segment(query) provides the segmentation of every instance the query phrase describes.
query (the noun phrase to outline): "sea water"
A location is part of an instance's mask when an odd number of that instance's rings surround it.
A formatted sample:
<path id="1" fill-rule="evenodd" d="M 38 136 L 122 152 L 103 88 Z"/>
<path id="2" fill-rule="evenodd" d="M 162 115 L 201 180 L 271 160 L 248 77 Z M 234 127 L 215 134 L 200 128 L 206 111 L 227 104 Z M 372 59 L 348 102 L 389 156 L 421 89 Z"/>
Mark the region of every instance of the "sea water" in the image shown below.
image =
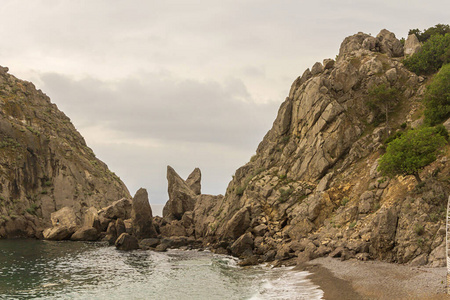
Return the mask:
<path id="1" fill-rule="evenodd" d="M 151 251 L 137 250 L 128 252 L 120 251 L 103 243 L 73 242 L 67 241 L 57 242 L 33 240 L 0 240 L 0 299 L 209 299 L 322 299 L 323 292 L 307 278 L 308 272 L 295 271 L 290 268 L 271 268 L 263 266 L 239 267 L 235 258 L 211 253 L 207 251 L 192 251 L 172 250 L 163 253 Z"/>

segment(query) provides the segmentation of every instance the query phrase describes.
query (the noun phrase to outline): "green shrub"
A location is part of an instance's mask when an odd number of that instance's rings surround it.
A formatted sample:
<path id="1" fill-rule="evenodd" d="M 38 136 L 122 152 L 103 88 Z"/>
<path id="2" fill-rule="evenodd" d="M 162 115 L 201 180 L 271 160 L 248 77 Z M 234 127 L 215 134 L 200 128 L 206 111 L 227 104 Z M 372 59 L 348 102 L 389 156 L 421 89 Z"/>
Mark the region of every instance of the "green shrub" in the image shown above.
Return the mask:
<path id="1" fill-rule="evenodd" d="M 433 80 L 427 87 L 426 92 L 424 97 L 425 109 L 424 113 L 425 117 L 425 123 L 431 126 L 438 124 L 444 121 L 450 117 L 450 63 L 443 66 L 433 79 Z"/>
<path id="2" fill-rule="evenodd" d="M 431 74 L 436 72 L 440 69 L 442 65 L 450 61 L 450 33 L 447 33 L 445 36 L 441 35 L 433 35 L 424 43 L 421 51 L 405 59 L 403 62 L 406 67 L 417 74 Z"/>
<path id="3" fill-rule="evenodd" d="M 369 95 L 367 103 L 368 107 L 373 111 L 375 115 L 375 119 L 380 122 L 385 121 L 386 123 L 386 132 L 390 131 L 389 130 L 389 115 L 398 103 L 398 99 L 400 95 L 399 90 L 395 88 L 389 87 L 385 84 L 380 84 L 369 89 Z"/>
<path id="4" fill-rule="evenodd" d="M 425 231 L 424 230 L 424 226 L 420 224 L 415 224 L 414 230 L 417 235 L 419 236 L 423 235 Z"/>
<path id="5" fill-rule="evenodd" d="M 445 138 L 436 132 L 438 131 L 433 127 L 424 127 L 420 129 L 410 130 L 398 138 L 389 143 L 387 147 L 386 152 L 379 161 L 379 165 L 378 169 L 384 176 L 405 175 L 414 175 L 419 184 L 421 182 L 419 171 L 426 166 L 435 160 L 438 151 L 446 142 Z"/>
<path id="6" fill-rule="evenodd" d="M 291 188 L 287 188 L 289 189 L 280 189 L 280 195 L 279 202 L 282 203 L 286 202 L 289 198 L 292 193 L 293 193 L 293 189 Z"/>
<path id="7" fill-rule="evenodd" d="M 341 206 L 345 206 L 349 201 L 349 198 L 348 197 L 344 197 L 341 201 Z"/>
<path id="8" fill-rule="evenodd" d="M 413 34 L 415 34 L 420 42 L 426 42 L 431 36 L 436 35 L 445 35 L 446 33 L 450 33 L 450 26 L 447 24 L 438 24 L 433 27 L 426 29 L 422 32 L 421 30 L 417 29 L 410 29 L 408 35 Z"/>

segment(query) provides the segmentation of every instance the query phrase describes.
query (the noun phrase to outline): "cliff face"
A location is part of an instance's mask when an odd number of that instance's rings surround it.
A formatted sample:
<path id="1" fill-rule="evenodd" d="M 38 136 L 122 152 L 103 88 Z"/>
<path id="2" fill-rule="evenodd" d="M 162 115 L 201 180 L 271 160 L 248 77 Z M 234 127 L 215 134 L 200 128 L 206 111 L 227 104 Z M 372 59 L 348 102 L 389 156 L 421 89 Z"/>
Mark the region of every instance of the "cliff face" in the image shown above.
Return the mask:
<path id="1" fill-rule="evenodd" d="M 32 83 L 22 81 L 7 73 L 8 68 L 0 68 L 0 237 L 29 236 L 39 235 L 42 228 L 48 226 L 51 213 L 64 207 L 72 207 L 79 218 L 87 207 L 103 207 L 123 197 L 130 197 L 128 190 L 119 178 L 107 168 L 105 164 L 98 159 L 66 116 L 41 91 L 37 91 Z"/>
<path id="2" fill-rule="evenodd" d="M 263 260 L 283 260 L 297 257 L 302 261 L 325 255 L 387 260 L 391 262 L 442 265 L 445 261 L 444 245 L 445 229 L 445 207 L 450 188 L 449 183 L 448 151 L 423 171 L 422 177 L 427 178 L 425 185 L 417 187 L 414 178 L 402 177 L 391 179 L 383 177 L 377 172 L 377 160 L 383 152 L 385 132 L 400 130 L 406 126 L 413 127 L 420 123 L 421 98 L 427 80 L 407 70 L 401 62 L 404 54 L 403 46 L 390 31 L 382 30 L 377 37 L 359 33 L 343 40 L 337 60 L 327 59 L 307 70 L 295 80 L 288 96 L 281 106 L 272 128 L 266 135 L 249 163 L 237 170 L 224 198 L 215 199 L 216 203 L 208 208 L 202 201 L 197 201 L 193 213 L 196 220 L 200 214 L 208 213 L 210 217 L 197 237 L 202 237 L 220 249 L 240 255 L 243 251 L 234 251 L 243 245 Z M 392 102 L 388 129 L 377 112 L 369 106 L 369 89 L 382 84 L 400 91 L 398 99 Z"/>

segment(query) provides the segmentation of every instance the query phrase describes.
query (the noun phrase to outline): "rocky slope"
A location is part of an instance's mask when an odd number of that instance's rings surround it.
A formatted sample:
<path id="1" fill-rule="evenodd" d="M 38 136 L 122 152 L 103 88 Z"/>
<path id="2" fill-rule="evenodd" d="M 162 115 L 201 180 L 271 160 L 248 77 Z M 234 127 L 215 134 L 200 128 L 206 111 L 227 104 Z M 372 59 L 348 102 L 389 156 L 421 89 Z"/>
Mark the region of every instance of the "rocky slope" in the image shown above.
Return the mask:
<path id="1" fill-rule="evenodd" d="M 77 219 L 81 219 L 86 209 L 90 207 L 103 207 L 123 197 L 130 197 L 128 190 L 119 178 L 108 169 L 106 165 L 97 158 L 71 123 L 69 118 L 64 115 L 51 100 L 31 83 L 20 80 L 7 73 L 9 69 L 1 67 L 0 72 L 0 237 L 33 236 L 40 236 L 43 228 L 49 226 L 51 213 L 64 207 L 71 207 L 76 214 Z"/>
<path id="2" fill-rule="evenodd" d="M 445 211 L 450 189 L 450 170 L 447 162 L 449 154 L 448 145 L 439 159 L 423 171 L 424 184 L 418 186 L 413 177 L 386 178 L 377 173 L 377 161 L 384 150 L 383 140 L 387 131 L 394 132 L 406 127 L 416 127 L 421 121 L 421 101 L 427 78 L 418 76 L 406 69 L 401 62 L 405 52 L 410 54 L 421 49 L 415 36 L 408 37 L 405 48 L 393 33 L 383 29 L 376 38 L 362 32 L 346 38 L 341 46 L 336 60 L 326 59 L 307 70 L 293 82 L 289 95 L 282 104 L 272 128 L 266 135 L 249 163 L 237 170 L 224 196 L 197 195 L 173 170 L 168 169 L 169 189 L 169 201 L 159 228 L 163 236 L 194 236 L 219 253 L 229 253 L 246 258 L 249 262 L 264 261 L 307 260 L 326 255 L 343 258 L 376 259 L 402 263 L 441 265 L 445 263 Z M 368 95 L 370 88 L 381 84 L 395 88 L 401 93 L 393 105 L 389 127 L 379 120 L 379 116 L 368 104 Z"/>

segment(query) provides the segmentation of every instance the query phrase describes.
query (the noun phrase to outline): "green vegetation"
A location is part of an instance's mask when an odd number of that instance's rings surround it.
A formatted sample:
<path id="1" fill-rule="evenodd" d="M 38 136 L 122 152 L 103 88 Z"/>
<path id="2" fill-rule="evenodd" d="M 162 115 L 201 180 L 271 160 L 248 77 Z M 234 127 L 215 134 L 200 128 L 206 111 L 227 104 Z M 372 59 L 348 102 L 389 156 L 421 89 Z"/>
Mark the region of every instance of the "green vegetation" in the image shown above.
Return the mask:
<path id="1" fill-rule="evenodd" d="M 341 206 L 345 206 L 349 201 L 349 198 L 348 197 L 344 197 L 341 201 Z"/>
<path id="2" fill-rule="evenodd" d="M 430 37 L 423 45 L 421 51 L 405 59 L 403 62 L 406 67 L 417 74 L 431 74 L 436 72 L 440 69 L 443 64 L 450 62 L 450 32 L 444 35 L 436 34 Z"/>
<path id="3" fill-rule="evenodd" d="M 421 179 L 418 172 L 424 167 L 436 160 L 436 156 L 440 148 L 446 144 L 446 140 L 438 131 L 435 127 L 424 127 L 420 129 L 410 130 L 406 132 L 398 138 L 389 143 L 387 147 L 386 152 L 380 159 L 378 169 L 384 176 L 405 175 L 414 175 L 418 183 L 421 183 Z"/>
<path id="4" fill-rule="evenodd" d="M 420 236 L 424 234 L 425 230 L 424 231 L 424 226 L 420 224 L 415 224 L 414 230 L 417 235 Z"/>
<path id="5" fill-rule="evenodd" d="M 410 29 L 408 35 L 413 34 L 415 34 L 420 42 L 426 42 L 431 36 L 436 35 L 445 35 L 446 33 L 450 33 L 450 26 L 447 24 L 438 24 L 433 27 L 431 27 L 422 31 L 418 29 Z"/>
<path id="6" fill-rule="evenodd" d="M 391 87 L 389 87 L 385 84 L 380 84 L 369 89 L 369 100 L 367 104 L 371 110 L 375 113 L 375 119 L 379 122 L 386 121 L 386 133 L 390 132 L 389 131 L 389 114 L 397 104 L 400 93 L 398 89 Z"/>
<path id="7" fill-rule="evenodd" d="M 287 188 L 289 189 L 280 189 L 280 195 L 279 202 L 282 203 L 286 202 L 289 198 L 293 192 L 293 189 L 291 188 Z"/>
<path id="8" fill-rule="evenodd" d="M 450 117 L 450 63 L 443 66 L 433 79 L 433 80 L 428 86 L 424 97 L 425 109 L 424 113 L 425 117 L 425 124 L 432 126 L 441 123 Z M 450 34 L 448 37 L 450 42 Z"/>

